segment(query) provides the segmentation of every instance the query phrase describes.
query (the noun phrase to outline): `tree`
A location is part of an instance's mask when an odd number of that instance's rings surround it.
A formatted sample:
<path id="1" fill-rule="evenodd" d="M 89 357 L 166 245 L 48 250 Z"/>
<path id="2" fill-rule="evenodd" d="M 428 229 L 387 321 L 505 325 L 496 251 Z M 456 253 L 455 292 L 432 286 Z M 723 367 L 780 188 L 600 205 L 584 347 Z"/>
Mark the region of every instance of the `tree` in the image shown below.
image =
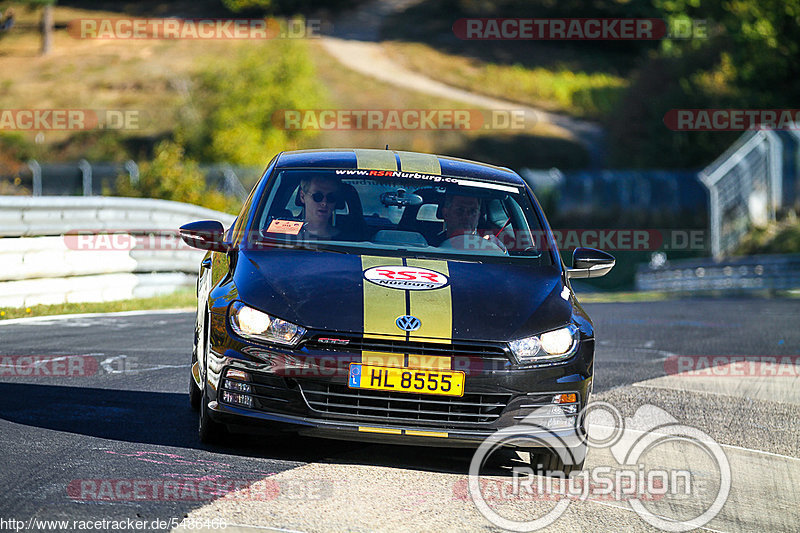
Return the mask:
<path id="1" fill-rule="evenodd" d="M 41 7 L 43 8 L 40 25 L 41 37 L 41 45 L 40 54 L 45 55 L 49 54 L 52 48 L 54 25 L 54 20 L 53 7 L 58 0 L 27 0 L 26 3 L 29 8 L 34 9 Z"/>
<path id="2" fill-rule="evenodd" d="M 48 2 L 44 4 L 41 22 L 41 32 L 42 38 L 41 55 L 47 55 L 51 51 L 54 27 L 53 12 L 53 8 L 54 2 Z"/>
<path id="3" fill-rule="evenodd" d="M 260 9 L 266 11 L 274 8 L 274 2 L 271 0 L 222 0 L 222 4 L 231 11 L 238 12 L 249 9 Z"/>
<path id="4" fill-rule="evenodd" d="M 279 151 L 295 147 L 317 134 L 314 130 L 284 128 L 276 117 L 283 110 L 310 110 L 323 108 L 324 88 L 316 76 L 308 45 L 296 40 L 281 39 L 258 45 L 242 48 L 236 56 L 209 65 L 199 73 L 190 94 L 192 102 L 184 109 L 177 137 L 178 142 L 186 148 L 189 155 L 203 161 L 227 162 L 235 165 L 250 166 L 262 165 Z"/>

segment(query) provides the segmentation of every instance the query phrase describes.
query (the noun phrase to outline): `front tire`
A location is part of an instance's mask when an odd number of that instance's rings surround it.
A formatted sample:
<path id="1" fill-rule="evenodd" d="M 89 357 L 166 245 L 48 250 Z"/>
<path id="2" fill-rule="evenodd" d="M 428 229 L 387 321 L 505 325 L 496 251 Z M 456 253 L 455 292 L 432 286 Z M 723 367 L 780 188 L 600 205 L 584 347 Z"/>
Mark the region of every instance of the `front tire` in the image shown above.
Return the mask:
<path id="1" fill-rule="evenodd" d="M 193 373 L 195 364 L 205 364 L 205 348 L 207 345 L 207 336 L 206 332 L 207 326 L 207 313 L 203 313 L 202 319 L 198 308 L 198 314 L 193 342 L 192 354 L 190 366 L 189 379 L 189 397 L 190 405 L 193 410 L 198 411 L 200 407 L 201 397 L 201 391 L 195 381 Z M 202 382 L 202 374 L 201 376 L 201 384 Z"/>
<path id="2" fill-rule="evenodd" d="M 581 449 L 569 449 L 565 451 L 567 465 L 559 453 L 552 450 L 533 449 L 529 449 L 531 468 L 538 474 L 545 475 L 549 472 L 563 472 L 564 476 L 568 476 L 573 472 L 579 472 L 583 470 L 587 450 L 585 446 Z M 570 460 L 574 458 L 574 461 Z"/>
<path id="3" fill-rule="evenodd" d="M 210 400 L 207 394 L 205 376 L 208 372 L 203 372 L 207 363 L 207 357 L 210 341 L 209 315 L 205 312 L 201 329 L 198 333 L 195 354 L 197 361 L 201 366 L 200 379 L 201 385 L 199 389 L 194 382 L 194 378 L 190 374 L 190 404 L 194 406 L 196 398 L 199 414 L 198 436 L 201 442 L 207 444 L 217 444 L 222 442 L 228 433 L 225 426 L 211 419 L 208 404 Z"/>
<path id="4" fill-rule="evenodd" d="M 193 375 L 190 374 L 189 379 L 189 399 L 191 408 L 195 411 L 199 411 L 201 403 L 201 393 L 194 379 Z"/>
<path id="5" fill-rule="evenodd" d="M 208 407 L 209 400 L 204 388 L 201 399 L 200 407 L 198 433 L 200 441 L 205 444 L 217 444 L 222 443 L 227 435 L 227 431 L 225 426 L 211 419 L 210 415 L 210 411 Z"/>

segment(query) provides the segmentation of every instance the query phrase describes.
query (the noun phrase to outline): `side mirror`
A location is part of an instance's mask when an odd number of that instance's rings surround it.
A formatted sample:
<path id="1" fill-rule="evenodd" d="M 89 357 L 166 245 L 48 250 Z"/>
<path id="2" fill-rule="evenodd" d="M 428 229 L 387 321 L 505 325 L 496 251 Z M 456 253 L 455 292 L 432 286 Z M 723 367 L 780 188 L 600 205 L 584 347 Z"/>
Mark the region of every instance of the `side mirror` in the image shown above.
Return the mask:
<path id="1" fill-rule="evenodd" d="M 594 278 L 601 277 L 608 273 L 615 265 L 615 258 L 611 255 L 603 251 L 591 248 L 576 248 L 573 253 L 573 268 L 567 269 L 567 276 L 572 279 L 589 278 Z"/>
<path id="2" fill-rule="evenodd" d="M 210 250 L 220 252 L 227 252 L 232 248 L 229 244 L 224 242 L 224 227 L 219 221 L 213 220 L 204 220 L 186 224 L 180 227 L 180 235 L 184 242 L 190 246 L 196 248 L 203 250 Z"/>

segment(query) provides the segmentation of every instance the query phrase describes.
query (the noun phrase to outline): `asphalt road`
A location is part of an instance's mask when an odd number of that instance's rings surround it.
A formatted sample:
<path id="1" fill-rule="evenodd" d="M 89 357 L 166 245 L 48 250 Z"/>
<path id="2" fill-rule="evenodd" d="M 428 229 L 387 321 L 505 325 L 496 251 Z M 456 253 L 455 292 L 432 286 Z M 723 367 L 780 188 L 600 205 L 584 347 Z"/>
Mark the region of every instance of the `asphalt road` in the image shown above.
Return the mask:
<path id="1" fill-rule="evenodd" d="M 146 312 L 129 315 L 0 323 L 0 449 L 3 459 L 0 471 L 0 529 L 47 530 L 38 520 L 69 520 L 55 529 L 78 530 L 72 520 L 141 520 L 148 530 L 169 530 L 184 517 L 200 520 L 220 517 L 237 526 L 227 531 L 250 531 L 249 527 L 302 531 L 441 530 L 498 530 L 458 493 L 465 481 L 471 453 L 438 448 L 426 449 L 298 438 L 277 441 L 255 436 L 238 439 L 236 445 L 210 449 L 196 440 L 196 414 L 189 407 L 186 392 L 194 313 L 186 312 Z M 629 418 L 644 404 L 661 409 L 679 423 L 697 427 L 723 446 L 733 471 L 730 501 L 706 528 L 725 531 L 796 530 L 800 515 L 800 404 L 790 392 L 799 386 L 788 377 L 677 380 L 665 370 L 674 356 L 800 356 L 800 301 L 747 299 L 585 305 L 594 320 L 598 338 L 594 400 L 608 402 Z M 554 530 L 653 530 L 623 502 L 589 501 L 574 505 L 550 528 Z M 166 490 L 167 481 L 225 480 L 242 485 L 245 495 L 161 497 L 151 491 Z M 46 359 L 35 375 L 15 375 L 26 356 Z M 587 468 L 607 460 L 608 450 L 590 451 Z M 103 482 L 110 479 L 116 492 L 110 501 L 102 501 Z M 266 492 L 257 495 L 246 487 L 258 481 Z M 136 480 L 150 487 L 134 494 L 131 488 Z M 665 462 L 686 461 L 686 455 L 674 454 Z"/>

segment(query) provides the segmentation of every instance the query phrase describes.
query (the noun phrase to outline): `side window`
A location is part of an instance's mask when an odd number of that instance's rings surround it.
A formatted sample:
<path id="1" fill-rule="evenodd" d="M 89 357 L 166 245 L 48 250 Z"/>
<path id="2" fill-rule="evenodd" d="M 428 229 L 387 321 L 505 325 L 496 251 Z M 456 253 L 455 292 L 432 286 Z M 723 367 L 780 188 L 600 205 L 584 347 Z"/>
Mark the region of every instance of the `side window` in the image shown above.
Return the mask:
<path id="1" fill-rule="evenodd" d="M 508 224 L 499 237 L 504 243 L 510 251 L 521 253 L 530 251 L 531 248 L 537 249 L 540 248 L 540 242 L 541 235 L 528 226 L 525 215 L 520 205 L 512 199 L 508 199 L 501 204 L 506 217 L 501 224 L 505 224 L 508 220 Z"/>
<path id="2" fill-rule="evenodd" d="M 294 203 L 294 196 L 292 192 L 297 185 L 297 181 L 284 179 L 285 173 L 281 172 L 277 177 L 269 191 L 267 199 L 265 204 L 266 206 L 260 214 L 260 218 L 255 226 L 260 229 L 268 227 L 269 221 L 275 218 L 293 218 L 291 211 L 287 212 L 285 208 L 288 208 L 288 202 Z"/>
<path id="3" fill-rule="evenodd" d="M 291 214 L 291 218 L 297 218 L 301 215 L 302 211 L 302 207 L 299 203 L 299 199 L 298 199 L 300 188 L 299 183 L 297 187 L 294 191 L 290 196 L 288 202 L 285 207 L 286 214 Z"/>
<path id="4" fill-rule="evenodd" d="M 232 242 L 239 242 L 243 231 L 250 214 L 253 198 L 258 185 L 257 183 L 251 191 L 244 204 L 236 220 L 232 230 L 231 237 Z"/>

